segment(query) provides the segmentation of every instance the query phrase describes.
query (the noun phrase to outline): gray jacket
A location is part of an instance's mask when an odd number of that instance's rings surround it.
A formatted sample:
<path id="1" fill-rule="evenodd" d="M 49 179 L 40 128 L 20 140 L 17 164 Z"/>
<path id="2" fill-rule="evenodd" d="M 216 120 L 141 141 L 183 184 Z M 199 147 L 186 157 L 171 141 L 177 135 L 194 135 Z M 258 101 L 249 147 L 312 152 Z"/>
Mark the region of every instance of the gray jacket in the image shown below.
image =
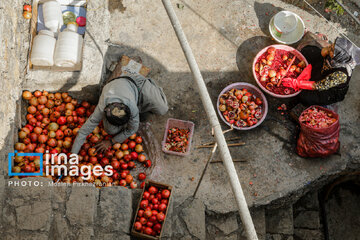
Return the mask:
<path id="1" fill-rule="evenodd" d="M 78 153 L 86 138 L 103 119 L 105 131 L 109 134 L 114 135 L 113 141 L 121 143 L 127 138 L 137 132 L 139 125 L 139 113 L 150 112 L 163 115 L 168 111 L 167 101 L 162 89 L 157 86 L 152 80 L 139 75 L 131 76 L 133 81 L 121 77 L 110 82 L 104 86 L 98 104 L 93 113 L 81 128 L 73 144 L 71 152 L 74 153 Z M 105 117 L 104 110 L 107 105 L 114 102 L 119 102 L 123 103 L 129 107 L 131 114 L 129 121 L 125 126 L 116 126 L 109 123 Z"/>

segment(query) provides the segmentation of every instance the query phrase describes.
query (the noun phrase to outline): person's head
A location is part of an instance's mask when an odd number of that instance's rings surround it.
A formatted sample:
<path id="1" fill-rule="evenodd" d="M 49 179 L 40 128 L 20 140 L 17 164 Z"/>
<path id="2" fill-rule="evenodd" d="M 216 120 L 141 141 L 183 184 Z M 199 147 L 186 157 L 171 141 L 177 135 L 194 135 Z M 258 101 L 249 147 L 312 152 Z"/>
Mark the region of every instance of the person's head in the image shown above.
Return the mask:
<path id="1" fill-rule="evenodd" d="M 127 124 L 130 118 L 130 114 L 131 114 L 130 110 L 128 106 L 122 103 L 114 102 L 116 103 L 111 103 L 106 106 L 104 110 L 105 112 L 105 116 L 108 122 L 113 125 L 119 126 Z"/>
<path id="2" fill-rule="evenodd" d="M 349 75 L 351 75 L 352 71 L 356 65 L 360 64 L 360 49 L 353 44 L 352 42 L 345 38 L 336 38 L 335 43 L 323 48 L 321 52 L 322 56 L 325 58 L 324 60 L 323 71 L 331 68 L 346 68 Z"/>

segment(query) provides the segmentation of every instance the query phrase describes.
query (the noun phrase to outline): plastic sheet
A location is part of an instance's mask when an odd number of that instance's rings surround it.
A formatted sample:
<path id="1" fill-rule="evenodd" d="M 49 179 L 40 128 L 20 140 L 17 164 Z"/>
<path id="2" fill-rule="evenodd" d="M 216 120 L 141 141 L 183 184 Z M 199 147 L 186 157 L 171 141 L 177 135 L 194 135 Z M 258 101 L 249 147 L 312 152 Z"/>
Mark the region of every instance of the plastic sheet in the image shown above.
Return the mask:
<path id="1" fill-rule="evenodd" d="M 136 161 L 136 168 L 131 171 L 131 174 L 136 178 L 140 172 L 145 172 L 147 176 L 147 179 L 160 180 L 161 170 L 163 167 L 164 162 L 163 158 L 163 154 L 161 150 L 161 146 L 154 136 L 152 128 L 150 123 L 146 122 L 147 123 L 140 123 L 139 129 L 137 133 L 139 135 L 143 138 L 144 155 L 153 162 L 150 168 L 146 168 L 140 163 Z"/>
<path id="2" fill-rule="evenodd" d="M 297 152 L 300 156 L 305 157 L 324 157 L 328 156 L 337 152 L 340 146 L 339 137 L 340 126 L 339 121 L 339 116 L 334 112 L 326 108 L 316 106 L 317 108 L 325 111 L 331 113 L 336 120 L 333 124 L 326 128 L 314 128 L 306 125 L 300 121 L 301 131 L 297 143 Z M 315 106 L 311 106 L 311 108 Z"/>

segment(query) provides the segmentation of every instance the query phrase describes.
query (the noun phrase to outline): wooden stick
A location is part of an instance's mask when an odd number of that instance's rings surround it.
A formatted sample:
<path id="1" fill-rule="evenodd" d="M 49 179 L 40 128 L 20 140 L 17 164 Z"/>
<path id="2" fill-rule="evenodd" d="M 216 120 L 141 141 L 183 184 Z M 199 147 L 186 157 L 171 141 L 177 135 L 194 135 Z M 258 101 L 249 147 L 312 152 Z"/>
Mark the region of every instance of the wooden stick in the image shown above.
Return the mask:
<path id="1" fill-rule="evenodd" d="M 225 140 L 227 141 L 232 141 L 241 139 L 241 137 L 232 137 L 234 138 L 229 138 Z M 201 144 L 199 145 L 202 146 L 209 145 L 213 145 L 217 142 L 212 141 L 214 142 L 209 142 Z"/>
<path id="2" fill-rule="evenodd" d="M 233 162 L 247 162 L 247 160 L 235 159 L 233 159 Z M 209 162 L 211 163 L 221 163 L 224 161 L 220 160 L 216 160 L 214 161 Z"/>
<path id="3" fill-rule="evenodd" d="M 245 142 L 240 142 L 238 143 L 228 144 L 227 143 L 228 147 L 241 146 L 245 145 Z M 196 147 L 197 149 L 202 148 L 212 148 L 215 146 L 213 145 L 206 145 L 202 146 L 198 146 Z"/>
<path id="4" fill-rule="evenodd" d="M 193 198 L 195 198 L 197 192 L 202 181 L 204 175 L 207 169 L 209 164 L 212 160 L 215 152 L 216 152 L 217 147 L 217 143 L 214 144 L 216 145 L 214 145 L 210 155 L 209 156 L 208 160 L 207 161 L 203 171 L 201 175 L 196 188 L 193 195 Z"/>
<path id="5" fill-rule="evenodd" d="M 283 77 L 282 75 L 281 77 L 278 84 L 277 83 L 277 87 L 280 87 L 282 80 L 287 74 L 290 68 L 294 62 L 296 58 L 296 57 L 295 55 L 288 67 L 286 71 L 286 73 Z"/>

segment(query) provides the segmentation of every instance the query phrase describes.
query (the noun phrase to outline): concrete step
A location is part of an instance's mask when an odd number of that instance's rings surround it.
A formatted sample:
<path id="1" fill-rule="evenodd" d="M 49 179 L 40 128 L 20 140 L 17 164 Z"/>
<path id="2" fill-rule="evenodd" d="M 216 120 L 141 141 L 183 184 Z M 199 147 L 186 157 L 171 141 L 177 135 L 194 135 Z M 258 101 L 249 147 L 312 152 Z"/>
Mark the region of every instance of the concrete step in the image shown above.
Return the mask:
<path id="1" fill-rule="evenodd" d="M 323 228 L 320 219 L 320 212 L 318 196 L 316 191 L 307 194 L 298 200 L 295 204 L 275 209 L 268 209 L 266 212 L 266 231 L 267 233 L 266 240 L 294 240 L 292 239 L 301 240 L 320 240 L 324 239 Z"/>

